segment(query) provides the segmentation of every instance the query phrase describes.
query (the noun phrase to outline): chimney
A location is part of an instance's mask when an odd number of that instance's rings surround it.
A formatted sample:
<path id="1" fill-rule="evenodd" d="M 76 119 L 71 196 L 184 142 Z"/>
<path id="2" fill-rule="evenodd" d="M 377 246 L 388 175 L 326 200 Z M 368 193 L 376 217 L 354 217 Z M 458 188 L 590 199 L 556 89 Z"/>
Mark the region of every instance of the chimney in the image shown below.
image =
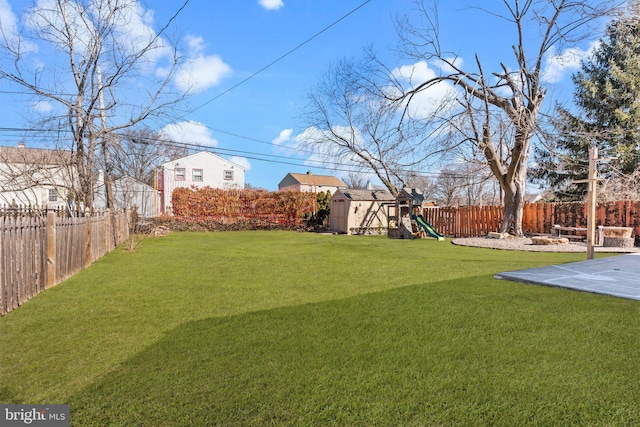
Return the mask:
<path id="1" fill-rule="evenodd" d="M 25 148 L 25 143 L 22 141 L 21 140 L 18 144 L 18 148 Z"/>
<path id="2" fill-rule="evenodd" d="M 306 173 L 307 175 L 311 175 L 311 171 L 307 171 Z"/>

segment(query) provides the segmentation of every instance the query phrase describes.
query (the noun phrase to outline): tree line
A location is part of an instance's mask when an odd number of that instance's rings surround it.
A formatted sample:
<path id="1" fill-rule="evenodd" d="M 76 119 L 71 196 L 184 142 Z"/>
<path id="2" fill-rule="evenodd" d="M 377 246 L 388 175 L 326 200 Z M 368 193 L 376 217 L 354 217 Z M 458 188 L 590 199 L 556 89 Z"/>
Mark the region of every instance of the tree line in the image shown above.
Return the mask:
<path id="1" fill-rule="evenodd" d="M 468 8 L 476 12 L 480 28 L 495 25 L 491 30 L 501 35 L 497 27 L 507 27 L 509 49 L 501 51 L 504 56 L 496 63 L 485 62 L 479 52 L 468 65 L 456 52 L 459 47 L 446 45 L 439 19 L 440 4 L 436 1 L 417 0 L 408 15 L 396 19 L 398 51 L 415 65 L 394 68 L 383 61 L 372 48 L 366 48 L 361 58 L 343 60 L 335 64 L 309 95 L 309 108 L 306 113 L 306 142 L 330 158 L 341 158 L 377 176 L 392 193 L 419 180 L 425 183 L 437 182 L 440 200 L 448 204 L 452 199 L 443 188 L 450 182 L 450 196 L 456 188 L 459 200 L 464 193 L 483 193 L 478 183 L 490 181 L 496 186 L 505 212 L 499 231 L 522 235 L 522 212 L 528 185 L 534 180 L 549 187 L 553 200 L 571 200 L 570 194 L 583 195 L 584 190 L 575 186 L 571 180 L 586 174 L 585 154 L 590 145 L 597 145 L 617 159 L 609 166 L 606 184 L 612 187 L 623 187 L 637 170 L 638 148 L 634 134 L 638 128 L 635 117 L 638 84 L 636 59 L 639 45 L 634 37 L 639 18 L 637 2 L 547 0 L 505 0 Z M 576 107 L 558 105 L 553 111 L 544 111 L 550 85 L 545 77 L 547 60 L 554 54 L 590 38 L 598 24 L 613 19 L 590 59 L 582 61 L 581 70 L 574 76 Z M 493 39 L 496 51 L 503 40 Z M 448 162 L 456 167 L 441 167 Z M 436 169 L 439 173 L 425 174 Z"/>
<path id="2" fill-rule="evenodd" d="M 609 161 L 599 165 L 604 193 L 609 196 L 638 197 L 640 149 L 636 136 L 640 123 L 639 7 L 637 0 L 506 0 L 461 6 L 461 12 L 473 12 L 480 32 L 486 35 L 502 27 L 491 44 L 500 55 L 496 63 L 487 61 L 478 50 L 470 60 L 459 55 L 460 46 L 447 46 L 447 29 L 440 25 L 440 3 L 436 0 L 415 0 L 407 14 L 395 18 L 398 63 L 385 62 L 373 47 L 366 47 L 359 57 L 338 59 L 307 94 L 307 107 L 300 118 L 303 130 L 298 141 L 332 163 L 342 162 L 350 168 L 355 185 L 359 175 L 373 175 L 394 195 L 404 186 L 420 187 L 444 204 L 503 203 L 505 215 L 499 230 L 522 235 L 522 208 L 531 182 L 547 188 L 549 200 L 578 200 L 586 190 L 572 182 L 585 176 L 588 147 L 596 145 Z M 185 153 L 157 135 L 157 125 L 174 116 L 192 92 L 175 84 L 175 75 L 186 58 L 168 35 L 181 8 L 167 22 L 157 23 L 146 32 L 122 36 L 138 5 L 134 0 L 55 0 L 26 10 L 22 27 L 2 21 L 0 78 L 57 107 L 33 117 L 34 125 L 54 130 L 51 135 L 71 156 L 69 162 L 79 174 L 73 197 L 91 209 L 98 170 L 104 170 L 108 206 L 113 204 L 113 180 L 126 175 L 150 183 L 153 163 Z M 609 22 L 594 49 L 573 77 L 574 105 L 555 105 L 549 110 L 551 84 L 545 78 L 547 60 L 553 55 L 592 38 L 602 22 Z M 52 69 L 42 70 L 33 58 L 35 40 L 39 48 L 59 58 Z M 145 86 L 144 95 L 131 98 L 132 87 Z"/>

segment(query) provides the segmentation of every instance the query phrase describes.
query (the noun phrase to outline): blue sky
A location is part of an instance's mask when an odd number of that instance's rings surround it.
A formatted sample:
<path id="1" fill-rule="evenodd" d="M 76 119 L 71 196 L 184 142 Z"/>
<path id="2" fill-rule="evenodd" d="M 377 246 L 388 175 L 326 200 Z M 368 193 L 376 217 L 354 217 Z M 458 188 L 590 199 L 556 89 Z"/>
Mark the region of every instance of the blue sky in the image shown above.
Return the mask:
<path id="1" fill-rule="evenodd" d="M 201 144 L 247 167 L 245 181 L 253 186 L 275 190 L 279 181 L 289 172 L 342 175 L 307 162 L 305 155 L 286 150 L 305 129 L 299 118 L 308 90 L 315 85 L 332 63 L 342 58 L 361 55 L 364 46 L 371 44 L 390 68 L 416 65 L 397 56 L 393 50 L 397 41 L 393 20 L 394 16 L 409 12 L 413 2 L 408 0 L 190 0 L 174 22 L 171 33 L 181 43 L 183 51 L 191 60 L 183 75 L 184 80 L 174 82 L 178 87 L 188 81 L 194 93 L 190 100 L 191 113 L 176 117 L 172 123 L 163 123 L 160 129 L 177 141 Z M 441 1 L 440 23 L 445 47 L 460 56 L 465 64 L 472 64 L 476 52 L 488 69 L 497 69 L 500 61 L 510 62 L 514 31 L 500 19 L 467 6 L 478 3 L 470 0 Z M 577 69 L 580 60 L 592 45 L 584 41 L 580 46 L 567 46 L 554 57 L 547 57 L 547 81 L 552 95 L 559 99 L 569 99 L 571 94 L 570 74 Z M 46 106 L 36 106 L 23 96 L 11 93 L 11 86 L 4 82 L 0 84 L 0 100 L 5 114 L 0 115 L 0 128 L 29 128 L 32 110 Z M 139 3 L 140 22 L 166 22 L 184 2 L 172 1 Z M 21 0 L 0 0 L 0 24 L 6 33 L 32 2 Z M 1 145 L 12 145 L 24 137 L 17 132 L 0 132 Z M 422 64 L 422 71 L 432 69 L 434 64 Z M 593 35 L 601 35 L 601 28 L 593 28 Z"/>

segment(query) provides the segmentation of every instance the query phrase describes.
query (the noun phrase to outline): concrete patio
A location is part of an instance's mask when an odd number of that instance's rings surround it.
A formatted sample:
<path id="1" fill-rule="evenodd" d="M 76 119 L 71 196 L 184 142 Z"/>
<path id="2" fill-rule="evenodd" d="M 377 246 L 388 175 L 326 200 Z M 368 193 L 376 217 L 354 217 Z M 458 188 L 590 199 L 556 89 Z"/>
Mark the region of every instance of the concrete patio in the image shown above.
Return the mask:
<path id="1" fill-rule="evenodd" d="M 494 278 L 526 283 L 558 287 L 636 300 L 640 300 L 640 254 L 630 254 L 538 268 L 500 273 L 496 274 Z"/>

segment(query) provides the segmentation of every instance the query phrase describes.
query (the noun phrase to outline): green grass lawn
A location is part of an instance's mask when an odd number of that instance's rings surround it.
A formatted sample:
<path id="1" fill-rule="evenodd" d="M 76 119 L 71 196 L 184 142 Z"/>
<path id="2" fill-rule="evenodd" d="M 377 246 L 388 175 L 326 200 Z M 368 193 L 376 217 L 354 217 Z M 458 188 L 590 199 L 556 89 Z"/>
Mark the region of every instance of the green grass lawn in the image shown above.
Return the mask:
<path id="1" fill-rule="evenodd" d="M 639 425 L 640 416 L 640 302 L 492 279 L 494 273 L 584 259 L 584 254 L 527 253 L 456 247 L 447 242 L 390 240 L 385 237 L 328 235 L 288 232 L 233 232 L 225 233 L 179 233 L 145 240 L 135 253 L 116 250 L 85 270 L 0 319 L 0 403 L 70 403 L 72 425 L 210 426 L 315 425 L 355 426 L 490 425 Z"/>

